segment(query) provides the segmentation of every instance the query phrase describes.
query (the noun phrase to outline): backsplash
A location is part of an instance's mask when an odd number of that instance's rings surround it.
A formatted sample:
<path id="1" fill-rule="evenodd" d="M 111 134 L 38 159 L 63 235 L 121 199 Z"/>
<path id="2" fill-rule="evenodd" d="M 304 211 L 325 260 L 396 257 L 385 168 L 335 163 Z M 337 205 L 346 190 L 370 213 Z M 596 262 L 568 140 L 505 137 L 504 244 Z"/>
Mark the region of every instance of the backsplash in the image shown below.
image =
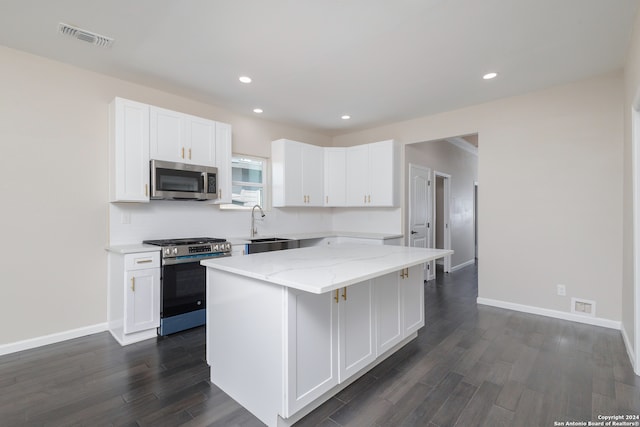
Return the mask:
<path id="1" fill-rule="evenodd" d="M 135 244 L 148 239 L 176 238 L 183 237 L 219 237 L 223 238 L 248 237 L 250 231 L 251 211 L 221 210 L 218 206 L 201 202 L 185 201 L 165 201 L 160 200 L 147 203 L 109 203 L 109 245 Z M 273 208 L 262 219 L 257 211 L 256 216 L 256 223 L 259 235 L 272 235 L 280 233 L 291 233 L 333 230 L 331 210 L 324 208 Z"/>

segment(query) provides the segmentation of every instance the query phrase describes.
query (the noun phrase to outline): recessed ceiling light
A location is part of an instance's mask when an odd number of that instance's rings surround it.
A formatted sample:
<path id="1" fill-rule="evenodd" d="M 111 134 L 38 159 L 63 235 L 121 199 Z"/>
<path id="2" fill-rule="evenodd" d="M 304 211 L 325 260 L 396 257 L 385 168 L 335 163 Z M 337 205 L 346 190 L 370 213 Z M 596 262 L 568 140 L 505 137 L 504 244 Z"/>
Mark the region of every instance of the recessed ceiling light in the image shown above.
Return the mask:
<path id="1" fill-rule="evenodd" d="M 246 76 L 240 76 L 239 79 L 240 82 L 245 83 L 251 83 L 252 79 L 250 77 Z"/>
<path id="2" fill-rule="evenodd" d="M 263 110 L 260 108 L 257 108 L 253 109 L 254 114 L 255 113 L 259 113 L 257 114 L 263 113 Z"/>
<path id="3" fill-rule="evenodd" d="M 342 114 L 341 119 L 346 120 L 350 119 L 352 117 L 348 115 L 343 115 Z"/>
<path id="4" fill-rule="evenodd" d="M 483 74 L 483 79 L 488 80 L 495 78 L 498 74 L 495 72 L 491 72 L 484 75 Z"/>

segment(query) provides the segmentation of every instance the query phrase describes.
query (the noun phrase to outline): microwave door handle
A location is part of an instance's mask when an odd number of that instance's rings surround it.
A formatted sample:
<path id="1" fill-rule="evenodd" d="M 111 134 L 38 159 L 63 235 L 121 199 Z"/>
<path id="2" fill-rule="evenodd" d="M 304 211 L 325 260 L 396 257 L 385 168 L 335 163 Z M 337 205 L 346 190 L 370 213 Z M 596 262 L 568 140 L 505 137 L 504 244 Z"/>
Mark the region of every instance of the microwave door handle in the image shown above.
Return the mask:
<path id="1" fill-rule="evenodd" d="M 202 192 L 205 196 L 206 198 L 208 183 L 207 175 L 208 176 L 207 172 L 202 172 L 203 183 Z"/>

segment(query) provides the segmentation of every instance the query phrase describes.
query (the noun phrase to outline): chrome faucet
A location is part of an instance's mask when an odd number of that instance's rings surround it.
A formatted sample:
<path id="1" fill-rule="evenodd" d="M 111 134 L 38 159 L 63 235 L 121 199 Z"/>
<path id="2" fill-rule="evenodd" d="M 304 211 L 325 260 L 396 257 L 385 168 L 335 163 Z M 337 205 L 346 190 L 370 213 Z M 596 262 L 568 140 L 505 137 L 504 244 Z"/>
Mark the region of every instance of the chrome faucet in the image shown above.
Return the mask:
<path id="1" fill-rule="evenodd" d="M 257 229 L 255 226 L 255 219 L 254 215 L 255 211 L 255 207 L 259 209 L 261 214 L 261 217 L 265 217 L 265 214 L 263 210 L 260 206 L 260 205 L 257 204 L 253 206 L 251 214 L 251 227 L 250 238 L 254 238 L 257 233 Z"/>

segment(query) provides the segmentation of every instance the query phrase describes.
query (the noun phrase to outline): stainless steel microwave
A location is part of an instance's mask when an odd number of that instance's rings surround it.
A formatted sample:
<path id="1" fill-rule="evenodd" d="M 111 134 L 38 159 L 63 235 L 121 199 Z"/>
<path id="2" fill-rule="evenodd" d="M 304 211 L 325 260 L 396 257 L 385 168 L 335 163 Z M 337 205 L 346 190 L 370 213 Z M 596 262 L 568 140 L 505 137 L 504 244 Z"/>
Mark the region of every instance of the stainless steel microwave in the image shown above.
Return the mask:
<path id="1" fill-rule="evenodd" d="M 171 162 L 156 160 L 150 160 L 151 199 L 192 200 L 212 200 L 217 198 L 217 168 L 208 166 Z"/>

